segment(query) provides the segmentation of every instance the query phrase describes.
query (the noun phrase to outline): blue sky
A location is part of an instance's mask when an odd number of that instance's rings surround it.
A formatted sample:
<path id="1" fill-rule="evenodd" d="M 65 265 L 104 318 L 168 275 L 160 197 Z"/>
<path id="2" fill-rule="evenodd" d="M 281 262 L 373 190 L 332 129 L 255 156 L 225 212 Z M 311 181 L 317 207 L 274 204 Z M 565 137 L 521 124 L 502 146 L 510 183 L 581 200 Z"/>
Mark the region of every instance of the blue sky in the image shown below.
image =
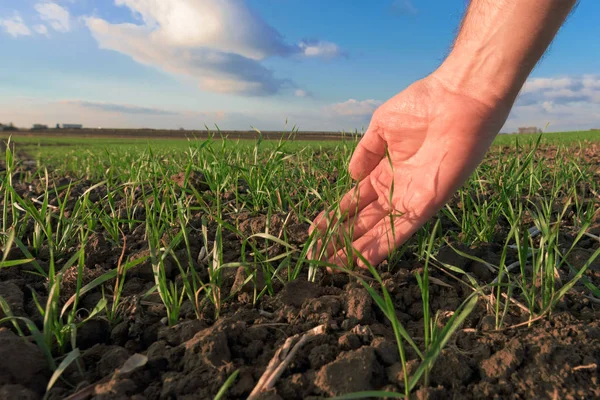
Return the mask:
<path id="1" fill-rule="evenodd" d="M 365 128 L 376 107 L 419 78 L 425 77 L 442 62 L 454 37 L 466 3 L 462 0 L 327 0 L 0 0 L 0 121 L 26 127 L 34 123 L 79 123 L 95 127 L 199 129 L 217 124 L 223 129 L 246 129 L 281 130 L 296 125 L 302 130 L 348 130 Z M 503 130 L 512 132 L 520 125 L 548 126 L 548 131 L 600 128 L 600 40 L 600 25 L 596 22 L 600 11 L 600 1 L 582 1 L 526 84 Z"/>

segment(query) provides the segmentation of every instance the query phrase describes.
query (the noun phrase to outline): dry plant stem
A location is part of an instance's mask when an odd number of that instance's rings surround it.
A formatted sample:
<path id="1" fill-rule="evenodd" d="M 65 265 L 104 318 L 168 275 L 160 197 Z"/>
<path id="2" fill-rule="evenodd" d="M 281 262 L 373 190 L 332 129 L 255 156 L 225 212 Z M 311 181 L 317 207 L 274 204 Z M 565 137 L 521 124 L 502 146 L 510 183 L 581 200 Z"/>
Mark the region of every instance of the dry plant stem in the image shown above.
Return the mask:
<path id="1" fill-rule="evenodd" d="M 542 314 L 537 317 L 514 325 L 503 328 L 497 329 L 496 332 L 501 332 L 519 328 L 521 327 L 528 326 L 537 321 L 541 320 L 547 316 L 547 312 L 543 312 Z"/>
<path id="2" fill-rule="evenodd" d="M 594 235 L 587 232 L 585 232 L 584 235 L 588 237 L 596 240 L 600 242 L 600 236 Z"/>
<path id="3" fill-rule="evenodd" d="M 571 370 L 575 371 L 589 369 L 597 369 L 598 367 L 599 366 L 595 363 L 594 363 L 587 365 L 583 365 L 575 367 Z"/>
<path id="4" fill-rule="evenodd" d="M 506 293 L 502 293 L 502 297 L 507 300 L 513 303 L 514 304 L 526 313 L 531 315 L 531 311 L 524 305 L 511 297 L 511 298 L 508 297 Z"/>
<path id="5" fill-rule="evenodd" d="M 30 198 L 31 201 L 37 204 L 43 205 L 43 202 L 35 198 Z M 58 210 L 59 208 L 59 207 L 49 204 L 46 205 L 46 206 L 51 209 L 54 210 Z"/>
<path id="6" fill-rule="evenodd" d="M 325 333 L 326 329 L 326 325 L 320 325 L 302 334 L 298 334 L 291 337 L 286 340 L 282 347 L 277 350 L 257 384 L 247 399 L 252 400 L 257 398 L 259 394 L 272 388 L 285 369 L 290 363 L 295 355 L 306 342 L 315 336 Z"/>

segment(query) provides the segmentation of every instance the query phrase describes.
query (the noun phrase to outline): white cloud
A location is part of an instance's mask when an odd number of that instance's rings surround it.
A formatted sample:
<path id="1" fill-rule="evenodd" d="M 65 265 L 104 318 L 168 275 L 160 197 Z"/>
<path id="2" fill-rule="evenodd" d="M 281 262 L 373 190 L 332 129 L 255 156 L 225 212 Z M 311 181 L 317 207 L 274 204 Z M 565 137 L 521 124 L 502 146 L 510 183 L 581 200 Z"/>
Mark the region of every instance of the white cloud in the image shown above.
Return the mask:
<path id="1" fill-rule="evenodd" d="M 349 99 L 349 100 L 326 107 L 326 112 L 336 115 L 341 116 L 364 118 L 371 117 L 373 113 L 382 103 L 381 101 L 370 99 L 361 101 L 354 99 Z"/>
<path id="2" fill-rule="evenodd" d="M 323 41 L 316 41 L 312 42 L 308 41 L 300 42 L 299 46 L 305 56 L 309 57 L 334 58 L 342 55 L 342 52 L 338 45 L 334 43 Z"/>
<path id="3" fill-rule="evenodd" d="M 298 97 L 311 97 L 311 93 L 305 90 L 301 89 L 297 89 L 294 93 L 295 96 Z"/>
<path id="4" fill-rule="evenodd" d="M 517 105 L 528 105 L 540 103 L 544 101 L 550 101 L 563 104 L 578 102 L 590 102 L 600 104 L 600 75 L 584 75 L 582 76 L 574 76 L 550 78 L 533 78 L 528 80 L 525 84 L 517 100 Z"/>
<path id="5" fill-rule="evenodd" d="M 48 22 L 53 29 L 59 32 L 66 32 L 70 31 L 70 14 L 68 10 L 61 6 L 55 3 L 40 3 L 35 5 L 35 8 L 39 14 L 41 19 Z"/>
<path id="6" fill-rule="evenodd" d="M 159 39 L 149 27 L 130 24 L 113 25 L 101 19 L 95 18 L 88 18 L 86 22 L 92 33 L 102 48 L 118 51 L 131 57 L 138 62 L 147 65 L 156 67 L 171 73 L 190 76 L 197 79 L 200 87 L 208 91 L 228 93 L 236 93 L 248 95 L 262 95 L 273 94 L 279 91 L 286 82 L 282 80 L 275 78 L 273 72 L 263 66 L 255 60 L 237 54 L 223 52 L 209 48 L 201 47 L 197 48 L 181 47 Z"/>
<path id="7" fill-rule="evenodd" d="M 190 48 L 202 48 L 215 50 L 226 53 L 233 53 L 250 59 L 259 60 L 275 54 L 287 54 L 293 52 L 293 47 L 285 44 L 281 35 L 247 7 L 244 1 L 238 0 L 190 0 L 186 1 L 174 0 L 116 0 L 116 4 L 126 6 L 142 17 L 146 27 L 151 29 L 154 40 L 176 46 Z"/>
<path id="8" fill-rule="evenodd" d="M 41 24 L 33 26 L 33 30 L 37 33 L 43 35 L 48 36 L 48 30 L 46 26 Z"/>
<path id="9" fill-rule="evenodd" d="M 274 72 L 261 64 L 267 57 L 301 55 L 308 56 L 331 57 L 339 50 L 335 44 L 324 42 L 308 52 L 299 45 L 287 44 L 279 32 L 268 24 L 247 6 L 245 0 L 114 0 L 117 5 L 128 7 L 141 22 L 137 24 L 128 23 L 113 24 L 99 18 L 91 17 L 86 19 L 87 25 L 102 48 L 120 52 L 143 64 L 153 66 L 168 72 L 191 77 L 197 80 L 202 89 L 215 92 L 251 95 L 269 95 L 279 92 L 283 87 L 293 88 L 294 84 L 290 80 L 276 78 Z"/>
<path id="10" fill-rule="evenodd" d="M 0 19 L 0 26 L 2 26 L 8 34 L 14 37 L 31 35 L 31 31 L 27 25 L 26 26 L 21 16 L 16 12 L 13 17 L 8 18 L 4 19 Z"/>
<path id="11" fill-rule="evenodd" d="M 536 125 L 541 128 L 549 124 L 548 130 L 557 131 L 575 129 L 585 130 L 600 126 L 600 75 L 590 75 L 535 78 L 529 79 L 525 84 L 519 96 L 503 130 L 514 131 L 520 126 Z"/>

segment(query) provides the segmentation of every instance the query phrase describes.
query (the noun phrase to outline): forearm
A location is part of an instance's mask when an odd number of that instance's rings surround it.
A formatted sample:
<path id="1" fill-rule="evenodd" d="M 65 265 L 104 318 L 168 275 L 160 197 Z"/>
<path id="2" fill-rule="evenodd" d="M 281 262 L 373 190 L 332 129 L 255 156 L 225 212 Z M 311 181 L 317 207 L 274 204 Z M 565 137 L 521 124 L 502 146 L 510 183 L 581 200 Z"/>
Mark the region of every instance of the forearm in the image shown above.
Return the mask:
<path id="1" fill-rule="evenodd" d="M 450 55 L 433 75 L 451 90 L 469 96 L 487 104 L 494 105 L 500 102 L 511 105 L 531 72 L 550 44 L 560 28 L 575 5 L 577 0 L 472 0 L 469 7 Z"/>

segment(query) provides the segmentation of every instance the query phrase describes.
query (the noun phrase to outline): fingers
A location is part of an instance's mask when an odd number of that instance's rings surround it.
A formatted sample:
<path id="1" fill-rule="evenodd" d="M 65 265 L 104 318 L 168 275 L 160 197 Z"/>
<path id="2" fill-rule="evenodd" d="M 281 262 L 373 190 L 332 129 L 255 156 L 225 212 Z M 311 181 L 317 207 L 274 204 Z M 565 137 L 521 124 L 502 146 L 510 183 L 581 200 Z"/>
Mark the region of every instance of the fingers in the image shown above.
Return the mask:
<path id="1" fill-rule="evenodd" d="M 355 240 L 352 245 L 353 249 L 364 257 L 372 266 L 376 266 L 386 259 L 392 251 L 401 245 L 417 230 L 421 227 L 424 222 L 422 218 L 412 219 L 405 215 L 400 217 L 395 217 L 391 220 L 388 214 L 366 233 Z M 329 258 L 328 262 L 340 265 L 348 265 L 349 259 L 344 248 Z M 361 259 L 357 259 L 357 265 L 362 268 L 366 268 L 365 264 Z M 353 259 L 357 257 L 350 255 Z"/>
<path id="2" fill-rule="evenodd" d="M 353 216 L 365 208 L 369 204 L 377 199 L 377 194 L 375 190 L 372 186 L 370 180 L 366 179 L 358 183 L 355 187 L 345 194 L 339 204 L 339 208 L 338 210 L 342 217 L 342 221 Z M 337 213 L 334 209 L 329 214 L 325 211 L 321 212 L 315 219 L 309 230 L 309 235 L 316 229 L 320 230 L 322 234 L 325 233 L 329 227 L 335 226 L 338 222 Z"/>
<path id="3" fill-rule="evenodd" d="M 330 257 L 339 249 L 344 248 L 347 240 L 353 242 L 364 235 L 372 229 L 383 219 L 388 215 L 388 210 L 381 205 L 378 201 L 373 201 L 357 214 L 343 222 L 336 230 L 335 234 L 327 242 L 327 247 L 325 253 L 325 257 Z"/>
<path id="4" fill-rule="evenodd" d="M 351 159 L 348 169 L 350 174 L 353 179 L 360 181 L 366 178 L 385 156 L 385 147 L 386 143 L 384 139 L 381 135 L 381 131 L 375 127 L 376 125 L 372 123 L 358 144 Z"/>

